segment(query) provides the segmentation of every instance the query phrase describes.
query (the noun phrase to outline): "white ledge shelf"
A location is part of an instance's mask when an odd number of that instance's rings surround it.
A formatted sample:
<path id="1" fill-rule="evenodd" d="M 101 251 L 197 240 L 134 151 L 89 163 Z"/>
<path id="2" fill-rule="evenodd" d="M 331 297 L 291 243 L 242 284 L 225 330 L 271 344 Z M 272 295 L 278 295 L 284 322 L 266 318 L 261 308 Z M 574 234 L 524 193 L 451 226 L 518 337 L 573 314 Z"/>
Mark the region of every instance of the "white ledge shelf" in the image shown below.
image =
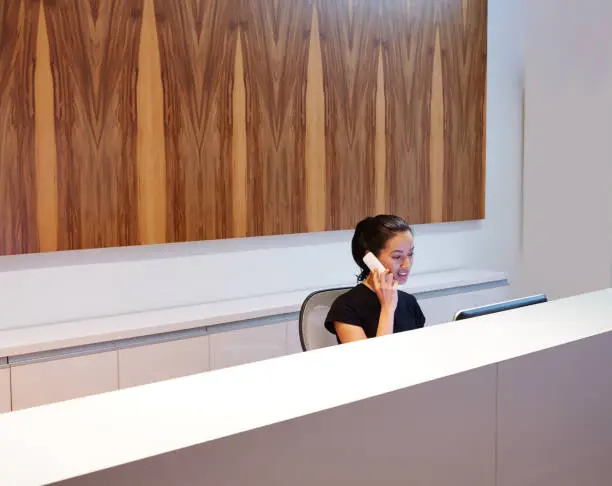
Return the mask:
<path id="1" fill-rule="evenodd" d="M 302 303 L 309 294 L 320 289 L 304 289 L 285 293 L 272 294 L 193 305 L 80 320 L 10 329 L 0 331 L 0 357 L 8 357 L 140 337 L 172 332 L 182 331 L 299 312 Z M 407 292 L 417 294 L 458 289 L 473 286 L 497 284 L 504 285 L 507 281 L 506 273 L 481 270 L 452 270 L 448 271 L 413 275 L 402 289 Z M 336 287 L 347 287 L 355 284 L 347 282 Z"/>

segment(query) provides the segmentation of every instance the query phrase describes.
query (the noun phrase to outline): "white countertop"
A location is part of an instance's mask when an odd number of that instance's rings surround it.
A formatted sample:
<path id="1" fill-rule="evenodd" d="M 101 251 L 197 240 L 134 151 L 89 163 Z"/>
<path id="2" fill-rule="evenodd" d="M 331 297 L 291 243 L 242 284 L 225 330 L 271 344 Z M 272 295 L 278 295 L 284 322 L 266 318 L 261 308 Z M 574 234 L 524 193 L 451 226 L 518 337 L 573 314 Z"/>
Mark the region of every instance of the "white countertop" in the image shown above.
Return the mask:
<path id="1" fill-rule="evenodd" d="M 612 288 L 601 291 L 482 317 L 275 359 L 65 402 L 0 415 L 0 479 L 3 486 L 35 486 L 66 479 L 239 433 L 409 387 L 421 383 L 612 331 Z"/>
<path id="2" fill-rule="evenodd" d="M 304 299 L 312 292 L 320 289 L 304 289 L 298 291 L 202 304 L 88 319 L 10 329 L 0 330 L 0 357 L 14 356 L 143 336 L 210 326 L 245 320 L 298 312 Z M 416 294 L 505 281 L 507 277 L 506 273 L 477 270 L 453 270 L 451 271 L 413 275 L 402 289 L 408 292 Z M 354 285 L 354 283 L 346 283 L 337 286 L 344 287 Z"/>

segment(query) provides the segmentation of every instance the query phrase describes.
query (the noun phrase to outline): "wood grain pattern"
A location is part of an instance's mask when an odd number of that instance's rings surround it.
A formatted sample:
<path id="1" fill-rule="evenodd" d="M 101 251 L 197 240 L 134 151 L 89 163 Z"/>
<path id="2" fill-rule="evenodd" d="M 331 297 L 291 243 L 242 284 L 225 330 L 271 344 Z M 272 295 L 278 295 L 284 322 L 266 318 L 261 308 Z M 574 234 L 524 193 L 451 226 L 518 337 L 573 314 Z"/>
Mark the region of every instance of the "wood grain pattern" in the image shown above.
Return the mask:
<path id="1" fill-rule="evenodd" d="M 139 243 L 137 178 L 136 174 L 137 124 L 136 81 L 143 0 L 109 0 L 98 2 L 63 0 L 44 0 L 54 87 L 59 220 L 59 249 L 72 249 L 130 245 Z"/>
<path id="2" fill-rule="evenodd" d="M 384 22 L 382 29 L 383 55 L 385 68 L 385 92 L 387 115 L 389 121 L 387 129 L 387 192 L 388 208 L 391 213 L 402 215 L 413 224 L 428 222 L 430 217 L 430 181 L 429 177 L 430 149 L 430 126 L 433 66 L 436 26 L 435 11 L 440 1 L 427 1 L 407 2 L 403 0 L 383 0 Z"/>
<path id="3" fill-rule="evenodd" d="M 247 169 L 248 165 L 247 144 L 246 113 L 246 94 L 244 66 L 240 31 L 238 34 L 236 49 L 233 95 L 233 110 L 232 167 L 233 228 L 232 237 L 245 237 L 248 231 L 247 192 Z"/>
<path id="4" fill-rule="evenodd" d="M 375 157 L 375 211 L 379 214 L 386 212 L 386 208 L 389 207 L 386 180 L 387 176 L 386 135 L 386 109 L 385 90 L 384 65 L 381 45 L 378 58 L 378 66 L 376 92 L 376 120 Z"/>
<path id="5" fill-rule="evenodd" d="M 164 92 L 165 145 L 167 184 L 167 241 L 174 242 L 231 237 L 233 204 L 231 186 L 232 92 L 236 46 L 237 18 L 240 4 L 238 0 L 186 0 L 182 1 L 156 1 L 155 6 Z"/>
<path id="6" fill-rule="evenodd" d="M 57 183 L 57 161 L 54 119 L 55 108 L 48 35 L 44 8 L 39 8 L 39 15 L 36 58 L 35 83 L 36 114 L 35 118 L 36 128 L 35 142 L 36 146 L 36 185 L 37 207 L 37 223 L 39 231 L 39 250 L 44 252 L 58 250 L 58 223 L 59 217 Z"/>
<path id="7" fill-rule="evenodd" d="M 157 30 L 155 15 L 155 8 L 153 0 L 144 0 L 139 56 L 137 95 L 138 111 L 137 164 L 138 188 L 138 215 L 140 227 L 140 242 L 144 244 L 164 243 L 166 239 L 166 182 L 165 139 L 163 109 L 163 92 Z"/>
<path id="8" fill-rule="evenodd" d="M 6 254 L 39 251 L 37 217 L 35 142 L 36 125 L 35 120 L 35 94 L 34 77 L 37 29 L 39 16 L 39 4 L 27 0 L 13 0 L 0 2 L 0 254 Z"/>
<path id="9" fill-rule="evenodd" d="M 306 103 L 306 144 L 305 151 L 307 228 L 309 232 L 326 230 L 326 165 L 325 144 L 321 142 L 325 139 L 325 99 L 323 75 L 323 66 L 319 28 L 316 9 L 312 7 L 312 16 L 310 34 L 307 80 Z"/>
<path id="10" fill-rule="evenodd" d="M 308 36 L 304 34 L 310 29 L 312 15 L 311 2 L 307 0 L 272 2 L 268 0 L 249 0 L 244 2 L 241 19 L 247 101 L 247 141 L 249 148 L 248 183 L 248 232 L 249 236 L 303 232 L 307 231 L 307 220 L 305 207 L 306 193 L 304 185 L 305 171 L 305 141 L 306 79 L 308 64 Z"/>
<path id="11" fill-rule="evenodd" d="M 435 223 L 443 221 L 444 217 L 443 211 L 445 195 L 444 190 L 444 104 L 442 77 L 442 57 L 439 38 L 439 31 L 436 32 L 432 76 L 431 104 L 430 125 L 430 153 L 429 174 L 430 188 L 429 192 L 430 198 L 430 222 Z"/>
<path id="12" fill-rule="evenodd" d="M 444 187 L 444 221 L 457 221 L 484 218 L 485 163 L 484 152 L 485 120 L 484 116 L 486 80 L 486 30 L 478 27 L 487 23 L 487 3 L 480 0 L 463 0 L 459 2 L 440 2 L 440 18 L 445 21 L 440 23 L 440 44 L 442 52 L 442 74 L 444 94 L 444 115 L 445 125 L 444 148 L 444 170 L 445 174 Z"/>
<path id="13" fill-rule="evenodd" d="M 327 227 L 331 229 L 350 228 L 365 216 L 375 212 L 375 149 L 376 85 L 378 70 L 379 6 L 370 0 L 318 0 L 317 4 L 324 74 L 324 85 L 326 108 L 326 177 L 328 190 L 326 194 Z"/>
<path id="14" fill-rule="evenodd" d="M 186 241 L 353 228 L 366 215 L 383 212 L 399 213 L 414 224 L 484 218 L 485 184 L 485 120 L 487 1 L 477 0 L 0 0 L 0 254 Z"/>

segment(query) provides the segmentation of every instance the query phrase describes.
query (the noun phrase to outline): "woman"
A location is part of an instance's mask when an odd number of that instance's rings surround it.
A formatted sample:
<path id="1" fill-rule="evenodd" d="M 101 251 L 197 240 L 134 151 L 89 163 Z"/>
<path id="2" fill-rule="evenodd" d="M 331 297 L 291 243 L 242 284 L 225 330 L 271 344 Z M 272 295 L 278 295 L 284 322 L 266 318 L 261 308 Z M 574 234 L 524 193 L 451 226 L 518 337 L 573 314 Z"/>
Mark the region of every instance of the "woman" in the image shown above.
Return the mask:
<path id="1" fill-rule="evenodd" d="M 359 284 L 335 300 L 327 316 L 325 325 L 328 330 L 336 335 L 339 343 L 345 343 L 420 328 L 425 325 L 425 318 L 414 296 L 398 289 L 398 285 L 406 283 L 413 261 L 414 249 L 412 228 L 401 218 L 393 215 L 379 215 L 374 217 L 368 217 L 357 224 L 352 241 L 352 255 L 361 272 L 358 278 Z M 386 269 L 385 273 L 371 272 L 365 264 L 363 258 L 367 252 L 372 252 L 380 261 Z"/>

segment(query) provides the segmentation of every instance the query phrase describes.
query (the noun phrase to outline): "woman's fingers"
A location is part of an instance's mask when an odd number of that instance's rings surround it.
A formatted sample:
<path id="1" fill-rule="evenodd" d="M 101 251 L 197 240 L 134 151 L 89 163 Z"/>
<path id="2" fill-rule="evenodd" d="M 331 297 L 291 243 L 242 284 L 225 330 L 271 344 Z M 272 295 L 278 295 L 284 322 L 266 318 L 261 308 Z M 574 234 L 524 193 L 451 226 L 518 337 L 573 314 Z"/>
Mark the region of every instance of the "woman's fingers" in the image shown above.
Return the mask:
<path id="1" fill-rule="evenodd" d="M 379 271 L 378 269 L 373 269 L 373 281 L 375 289 L 397 289 L 399 283 L 395 279 L 393 274 L 387 270 L 384 272 Z"/>
<path id="2" fill-rule="evenodd" d="M 378 269 L 374 269 L 373 271 L 374 275 L 373 281 L 375 289 L 379 289 L 381 285 L 381 281 L 382 277 L 380 274 Z"/>

